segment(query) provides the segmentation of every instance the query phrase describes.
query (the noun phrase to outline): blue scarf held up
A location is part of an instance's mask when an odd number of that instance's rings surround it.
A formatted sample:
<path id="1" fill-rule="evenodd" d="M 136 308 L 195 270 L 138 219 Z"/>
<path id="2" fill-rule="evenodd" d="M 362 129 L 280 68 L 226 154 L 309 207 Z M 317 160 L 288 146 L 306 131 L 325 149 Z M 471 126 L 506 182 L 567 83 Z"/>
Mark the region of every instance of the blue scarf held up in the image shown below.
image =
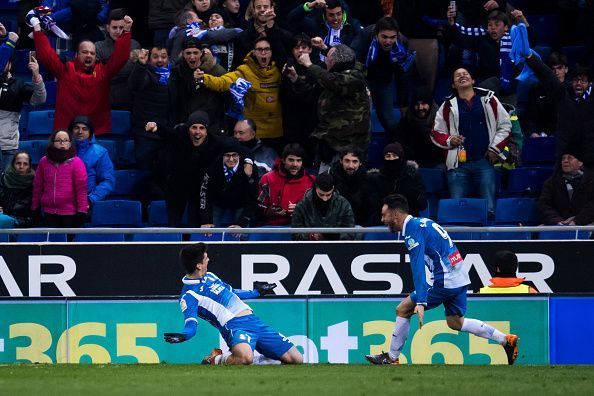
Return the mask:
<path id="1" fill-rule="evenodd" d="M 412 66 L 414 62 L 416 55 L 416 51 L 408 51 L 404 46 L 404 45 L 397 40 L 391 49 L 389 58 L 391 64 L 398 64 L 402 68 L 404 72 L 408 72 Z M 371 64 L 377 59 L 379 49 L 379 44 L 376 37 L 374 37 L 369 48 L 365 65 L 367 68 Z"/>

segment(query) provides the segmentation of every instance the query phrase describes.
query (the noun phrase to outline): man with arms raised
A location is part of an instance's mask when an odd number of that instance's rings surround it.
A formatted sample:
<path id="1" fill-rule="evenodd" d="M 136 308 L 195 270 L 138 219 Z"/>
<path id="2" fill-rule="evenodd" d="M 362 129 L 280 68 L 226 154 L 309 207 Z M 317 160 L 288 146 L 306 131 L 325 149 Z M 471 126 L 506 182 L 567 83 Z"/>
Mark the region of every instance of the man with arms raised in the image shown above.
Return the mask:
<path id="1" fill-rule="evenodd" d="M 443 304 L 445 311 L 447 324 L 452 330 L 469 332 L 477 336 L 495 341 L 504 347 L 510 365 L 515 362 L 518 352 L 518 336 L 511 334 L 505 334 L 480 320 L 465 318 L 467 299 L 466 295 L 470 280 L 461 255 L 456 246 L 442 227 L 429 219 L 409 216 L 408 202 L 404 196 L 397 194 L 386 196 L 382 210 L 382 222 L 388 226 L 391 232 L 402 232 L 406 247 L 409 252 L 415 290 L 399 304 L 395 311 L 397 315 L 389 351 L 378 355 L 365 355 L 366 359 L 373 364 L 399 364 L 399 356 L 408 336 L 410 328 L 410 318 L 417 313 L 420 328 L 422 327 L 425 309 L 431 309 Z M 426 279 L 425 271 L 426 267 L 432 275 L 429 283 Z"/>

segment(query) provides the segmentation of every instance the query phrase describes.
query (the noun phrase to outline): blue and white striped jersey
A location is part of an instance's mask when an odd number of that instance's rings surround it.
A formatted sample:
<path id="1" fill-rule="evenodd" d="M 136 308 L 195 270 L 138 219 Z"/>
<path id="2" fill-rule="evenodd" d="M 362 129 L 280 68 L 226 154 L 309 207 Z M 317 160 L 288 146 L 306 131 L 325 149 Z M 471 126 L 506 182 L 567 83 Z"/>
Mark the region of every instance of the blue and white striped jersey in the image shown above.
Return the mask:
<path id="1" fill-rule="evenodd" d="M 427 303 L 427 287 L 452 289 L 470 284 L 470 280 L 461 255 L 457 248 L 447 233 L 440 225 L 429 219 L 413 217 L 409 215 L 404 222 L 402 234 L 410 256 L 411 267 L 418 303 Z M 429 283 L 427 282 L 424 268 L 428 268 L 431 275 Z"/>
<path id="2" fill-rule="evenodd" d="M 248 291 L 239 289 L 234 289 L 211 272 L 207 272 L 202 278 L 196 279 L 192 279 L 185 276 L 182 280 L 184 286 L 181 292 L 180 300 L 180 306 L 185 319 L 185 325 L 183 333 L 188 340 L 195 335 L 197 327 L 197 319 L 200 318 L 206 320 L 220 331 L 224 325 L 242 311 L 251 309 L 242 299 L 258 297 L 260 294 L 255 290 Z"/>

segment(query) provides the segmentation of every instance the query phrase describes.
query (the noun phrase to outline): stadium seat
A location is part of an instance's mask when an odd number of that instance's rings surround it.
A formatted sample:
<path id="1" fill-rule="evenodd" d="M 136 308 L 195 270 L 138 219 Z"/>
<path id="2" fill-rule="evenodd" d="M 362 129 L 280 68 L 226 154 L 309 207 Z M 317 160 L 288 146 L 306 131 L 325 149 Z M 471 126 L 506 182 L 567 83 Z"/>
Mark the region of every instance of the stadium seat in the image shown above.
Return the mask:
<path id="1" fill-rule="evenodd" d="M 45 136 L 49 137 L 53 130 L 53 126 L 55 114 L 55 110 L 43 110 L 39 111 L 30 111 L 27 126 L 27 134 L 29 137 L 38 136 Z"/>
<path id="2" fill-rule="evenodd" d="M 56 89 L 57 89 L 56 85 L 56 81 L 47 81 L 46 83 L 45 81 L 45 86 L 47 95 L 45 105 L 55 105 L 56 101 Z"/>
<path id="3" fill-rule="evenodd" d="M 182 233 L 136 233 L 131 235 L 131 241 L 136 242 L 182 242 Z"/>
<path id="4" fill-rule="evenodd" d="M 114 163 L 115 164 L 117 157 L 116 142 L 108 140 L 97 140 L 96 143 L 101 146 L 105 148 L 108 152 L 108 154 L 113 164 Z"/>
<path id="5" fill-rule="evenodd" d="M 137 227 L 141 225 L 142 217 L 141 206 L 141 202 L 137 201 L 123 200 L 110 200 L 106 201 L 100 201 L 93 204 L 91 226 L 98 227 L 104 226 L 108 227 L 113 226 L 113 227 L 122 226 Z"/>
<path id="6" fill-rule="evenodd" d="M 590 238 L 590 232 L 586 231 L 578 231 L 576 239 L 576 231 L 544 231 L 539 233 L 538 234 L 538 240 L 574 240 L 578 239 L 583 240 Z"/>
<path id="7" fill-rule="evenodd" d="M 520 231 L 522 232 L 485 232 L 479 234 L 481 240 L 532 240 L 532 232 Z"/>
<path id="8" fill-rule="evenodd" d="M 532 198 L 513 198 L 501 198 L 496 201 L 495 220 L 495 224 L 502 225 L 536 225 L 539 223 L 536 199 Z"/>
<path id="9" fill-rule="evenodd" d="M 134 140 L 127 140 L 123 141 L 117 141 L 117 157 L 116 164 L 121 168 L 126 168 L 133 167 L 136 163 L 134 148 Z"/>
<path id="10" fill-rule="evenodd" d="M 166 226 L 168 223 L 168 217 L 166 207 L 166 203 L 163 199 L 158 201 L 153 201 L 149 204 L 147 209 L 148 215 L 148 226 Z"/>
<path id="11" fill-rule="evenodd" d="M 478 226 L 485 226 L 487 223 L 487 202 L 485 199 L 475 198 L 460 198 L 456 199 L 442 199 L 439 201 L 437 214 L 438 222 L 442 225 Z"/>
<path id="12" fill-rule="evenodd" d="M 117 110 L 111 110 L 112 122 L 112 130 L 109 134 L 103 135 L 104 137 L 115 138 L 129 138 L 130 133 L 131 129 L 131 117 L 129 111 Z"/>
<path id="13" fill-rule="evenodd" d="M 147 177 L 147 173 L 139 170 L 117 170 L 114 172 L 116 181 L 114 189 L 110 195 L 110 198 L 135 198 L 141 196 L 145 188 Z"/>
<path id="14" fill-rule="evenodd" d="M 382 229 L 386 232 L 379 233 L 373 232 L 375 233 L 363 233 L 363 240 L 368 241 L 385 241 L 387 240 L 392 241 L 400 239 L 400 233 L 395 234 L 395 233 L 390 232 L 386 226 L 373 226 L 367 228 L 378 229 Z"/>
<path id="15" fill-rule="evenodd" d="M 292 233 L 252 233 L 248 235 L 248 241 L 292 241 Z M 291 227 L 287 226 L 264 226 L 258 228 L 268 228 L 287 229 Z"/>
<path id="16" fill-rule="evenodd" d="M 537 45 L 541 45 L 550 46 L 554 45 L 558 37 L 559 25 L 558 16 L 553 14 L 548 15 L 528 15 L 526 16 L 531 28 L 535 30 L 537 38 Z"/>
<path id="17" fill-rule="evenodd" d="M 561 53 L 566 56 L 569 64 L 569 68 L 573 68 L 578 63 L 583 60 L 587 52 L 587 47 L 580 45 L 575 45 L 573 46 L 565 46 L 561 48 Z"/>
<path id="18" fill-rule="evenodd" d="M 542 188 L 544 181 L 552 175 L 553 171 L 551 168 L 537 167 L 524 167 L 509 170 L 508 184 L 506 192 L 506 196 L 538 196 Z"/>
<path id="19" fill-rule="evenodd" d="M 224 239 L 222 233 L 210 234 L 198 233 L 190 234 L 190 241 L 202 241 L 206 242 L 225 241 L 238 241 L 241 239 L 232 235 L 230 229 L 230 232 L 224 234 Z"/>
<path id="20" fill-rule="evenodd" d="M 27 152 L 30 154 L 31 158 L 32 165 L 37 165 L 42 157 L 44 156 L 48 144 L 47 140 L 29 140 L 25 141 L 19 141 L 19 149 Z"/>
<path id="21" fill-rule="evenodd" d="M 442 170 L 434 168 L 419 168 L 418 170 L 421 177 L 422 178 L 426 193 L 438 194 L 447 192 L 445 176 L 445 172 Z"/>
<path id="22" fill-rule="evenodd" d="M 16 242 L 67 242 L 67 234 L 57 234 L 37 233 L 32 234 L 16 234 Z"/>
<path id="23" fill-rule="evenodd" d="M 555 156 L 556 146 L 556 137 L 541 137 L 539 138 L 532 138 L 526 139 L 522 149 L 522 158 L 523 164 L 527 166 L 529 165 L 533 166 L 538 165 L 553 165 L 556 160 Z"/>
<path id="24" fill-rule="evenodd" d="M 125 237 L 123 233 L 105 234 L 98 233 L 96 234 L 76 234 L 75 239 L 74 237 L 74 242 L 125 242 Z"/>
<path id="25" fill-rule="evenodd" d="M 540 45 L 542 46 L 536 46 L 532 49 L 535 51 L 540 55 L 542 60 L 546 62 L 552 52 L 552 47 L 548 46 Z"/>

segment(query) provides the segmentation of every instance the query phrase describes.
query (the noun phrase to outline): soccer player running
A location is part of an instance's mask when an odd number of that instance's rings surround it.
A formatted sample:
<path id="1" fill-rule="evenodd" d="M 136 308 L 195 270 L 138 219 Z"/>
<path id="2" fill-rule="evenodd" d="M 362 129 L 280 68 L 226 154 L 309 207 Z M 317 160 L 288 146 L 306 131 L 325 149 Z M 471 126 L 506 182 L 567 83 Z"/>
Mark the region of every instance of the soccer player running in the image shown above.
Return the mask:
<path id="1" fill-rule="evenodd" d="M 189 340 L 196 334 L 198 317 L 204 319 L 218 329 L 230 349 L 230 352 L 223 353 L 221 349 L 215 348 L 211 354 L 203 359 L 202 364 L 231 365 L 253 364 L 255 349 L 267 358 L 280 361 L 287 364 L 303 364 L 303 356 L 289 340 L 261 321 L 242 299 L 255 298 L 272 292 L 276 285 L 264 282 L 255 282 L 255 290 L 248 291 L 233 288 L 208 270 L 209 259 L 206 246 L 203 242 L 184 247 L 180 252 L 180 261 L 187 273 L 182 280 L 184 285 L 181 292 L 180 305 L 185 318 L 185 327 L 182 333 L 164 333 L 164 340 L 169 343 L 179 343 Z"/>
<path id="2" fill-rule="evenodd" d="M 438 224 L 429 219 L 409 216 L 408 202 L 404 196 L 397 194 L 386 196 L 382 210 L 382 222 L 388 226 L 392 232 L 402 232 L 406 246 L 409 252 L 415 290 L 399 304 L 395 311 L 397 315 L 389 351 L 378 355 L 365 355 L 366 359 L 373 364 L 399 364 L 399 356 L 409 334 L 411 315 L 417 314 L 420 328 L 423 324 L 425 310 L 444 304 L 447 325 L 454 330 L 468 332 L 480 337 L 496 341 L 504 348 L 510 366 L 516 360 L 518 353 L 518 336 L 511 334 L 507 335 L 480 320 L 465 318 L 467 299 L 467 291 L 470 280 L 461 255 L 445 230 Z M 425 275 L 425 266 L 431 274 L 431 283 L 427 283 Z"/>

